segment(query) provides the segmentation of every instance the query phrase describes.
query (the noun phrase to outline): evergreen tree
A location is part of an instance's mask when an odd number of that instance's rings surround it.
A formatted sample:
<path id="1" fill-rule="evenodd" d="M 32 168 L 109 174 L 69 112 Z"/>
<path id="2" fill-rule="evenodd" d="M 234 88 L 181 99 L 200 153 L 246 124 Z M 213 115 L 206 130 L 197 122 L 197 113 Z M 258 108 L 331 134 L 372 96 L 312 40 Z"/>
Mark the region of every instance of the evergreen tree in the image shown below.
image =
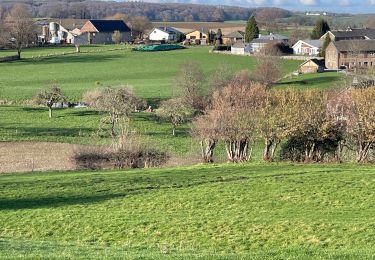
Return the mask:
<path id="1" fill-rule="evenodd" d="M 324 41 L 321 52 L 320 51 L 320 56 L 323 57 L 325 57 L 326 51 L 326 50 L 328 46 L 331 42 L 331 38 L 328 36 L 326 36 Z"/>
<path id="2" fill-rule="evenodd" d="M 254 38 L 258 38 L 259 33 L 259 29 L 256 21 L 254 16 L 251 16 L 248 21 L 246 26 L 245 37 L 245 42 L 251 42 Z"/>
<path id="3" fill-rule="evenodd" d="M 220 28 L 219 28 L 216 35 L 216 44 L 222 44 L 222 32 Z"/>
<path id="4" fill-rule="evenodd" d="M 316 24 L 311 34 L 311 39 L 320 39 L 326 32 L 330 31 L 330 26 L 329 28 L 328 22 L 323 19 L 319 19 L 316 23 Z"/>

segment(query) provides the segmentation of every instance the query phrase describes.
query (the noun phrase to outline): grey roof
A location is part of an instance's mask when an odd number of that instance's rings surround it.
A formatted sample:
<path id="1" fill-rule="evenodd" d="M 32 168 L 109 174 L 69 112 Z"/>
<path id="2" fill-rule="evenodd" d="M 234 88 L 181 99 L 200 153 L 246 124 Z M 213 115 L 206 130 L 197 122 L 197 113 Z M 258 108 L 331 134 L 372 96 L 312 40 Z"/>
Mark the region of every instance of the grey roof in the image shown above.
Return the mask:
<path id="1" fill-rule="evenodd" d="M 349 28 L 346 30 L 334 31 L 330 31 L 335 37 L 338 41 L 341 38 L 354 38 L 358 39 L 362 38 L 363 39 L 367 38 L 371 39 L 375 39 L 375 29 L 368 28 L 360 29 L 353 29 Z"/>
<path id="2" fill-rule="evenodd" d="M 158 27 L 156 28 L 167 33 L 172 34 L 183 34 L 183 33 L 172 27 Z"/>
<path id="3" fill-rule="evenodd" d="M 259 38 L 255 38 L 251 43 L 266 43 L 270 41 L 281 41 L 288 40 L 289 38 L 285 36 L 277 34 L 274 34 L 272 33 L 268 35 L 259 35 Z"/>
<path id="4" fill-rule="evenodd" d="M 239 31 L 235 31 L 233 32 L 232 32 L 226 35 L 224 35 L 224 37 L 229 38 L 244 38 L 245 32 Z"/>
<path id="5" fill-rule="evenodd" d="M 333 42 L 333 43 L 336 47 L 338 51 L 343 52 L 357 51 L 366 52 L 370 52 L 374 51 L 375 53 L 375 40 L 345 40 L 341 41 Z"/>
<path id="6" fill-rule="evenodd" d="M 302 41 L 314 47 L 321 48 L 323 44 L 322 43 L 320 40 L 304 40 Z"/>
<path id="7" fill-rule="evenodd" d="M 124 21 L 120 20 L 89 20 L 99 32 L 112 32 L 116 31 L 125 32 L 129 32 L 131 31 L 129 27 L 126 25 Z"/>

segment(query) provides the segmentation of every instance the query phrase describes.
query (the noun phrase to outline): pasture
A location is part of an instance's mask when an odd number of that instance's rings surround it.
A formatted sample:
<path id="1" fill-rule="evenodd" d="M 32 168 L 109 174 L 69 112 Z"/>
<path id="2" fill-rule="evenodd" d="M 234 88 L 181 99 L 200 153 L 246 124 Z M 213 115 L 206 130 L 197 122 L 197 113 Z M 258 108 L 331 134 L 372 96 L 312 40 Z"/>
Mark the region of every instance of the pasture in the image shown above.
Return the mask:
<path id="1" fill-rule="evenodd" d="M 221 64 L 226 64 L 230 70 L 237 71 L 245 69 L 253 70 L 256 65 L 256 59 L 252 57 L 243 57 L 227 55 L 211 54 L 208 47 L 200 47 L 183 50 L 167 52 L 146 53 L 132 52 L 128 49 L 113 51 L 100 51 L 88 53 L 74 54 L 45 57 L 38 59 L 30 59 L 37 56 L 41 53 L 59 53 L 73 51 L 74 47 L 66 48 L 41 48 L 26 50 L 24 54 L 25 59 L 16 62 L 0 64 L 0 100 L 23 100 L 33 98 L 39 91 L 48 87 L 54 81 L 58 82 L 71 100 L 80 100 L 83 93 L 87 90 L 103 86 L 130 85 L 139 97 L 147 99 L 163 99 L 171 97 L 175 92 L 173 86 L 173 79 L 180 64 L 189 61 L 197 62 L 203 69 L 207 77 Z M 281 68 L 284 74 L 294 71 L 301 62 L 297 61 L 284 61 Z M 111 47 L 103 46 L 102 50 Z"/>
<path id="2" fill-rule="evenodd" d="M 239 165 L 202 166 L 170 169 L 87 172 L 16 174 L 0 176 L 0 258 L 15 257 L 46 258 L 66 257 L 71 258 L 133 258 L 206 259 L 241 259 L 245 258 L 260 259 L 371 259 L 374 254 L 375 232 L 374 226 L 375 216 L 373 207 L 375 183 L 373 166 L 331 165 L 249 164 Z"/>

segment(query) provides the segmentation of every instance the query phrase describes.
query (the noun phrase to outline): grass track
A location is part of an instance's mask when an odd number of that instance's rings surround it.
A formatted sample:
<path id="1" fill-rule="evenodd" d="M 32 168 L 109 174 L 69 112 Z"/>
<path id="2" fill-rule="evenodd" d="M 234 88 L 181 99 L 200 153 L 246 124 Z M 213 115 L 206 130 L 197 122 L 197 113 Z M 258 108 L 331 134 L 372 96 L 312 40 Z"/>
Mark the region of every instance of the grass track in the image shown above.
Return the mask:
<path id="1" fill-rule="evenodd" d="M 328 165 L 251 164 L 247 165 L 202 166 L 186 168 L 115 172 L 98 172 L 34 174 L 20 174 L 0 176 L 0 256 L 25 255 L 49 257 L 62 256 L 121 257 L 174 258 L 179 257 L 214 258 L 253 257 L 257 259 L 267 258 L 316 259 L 338 258 L 349 259 L 370 259 L 375 253 L 371 245 L 375 244 L 375 211 L 373 207 L 375 182 L 373 166 Z"/>

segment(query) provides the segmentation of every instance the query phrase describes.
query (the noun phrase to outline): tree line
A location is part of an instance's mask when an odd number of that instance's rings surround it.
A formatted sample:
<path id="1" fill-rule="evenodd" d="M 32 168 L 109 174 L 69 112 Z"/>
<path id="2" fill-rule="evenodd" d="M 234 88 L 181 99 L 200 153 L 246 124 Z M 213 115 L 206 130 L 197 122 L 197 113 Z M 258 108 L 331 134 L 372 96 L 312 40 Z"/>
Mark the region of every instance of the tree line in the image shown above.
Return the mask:
<path id="1" fill-rule="evenodd" d="M 99 19 L 119 13 L 134 16 L 144 16 L 153 21 L 181 21 L 190 22 L 194 21 L 211 22 L 221 22 L 225 20 L 246 20 L 256 9 L 237 7 L 218 7 L 206 5 L 180 4 L 171 3 L 165 4 L 138 2 L 125 2 L 103 1 L 81 0 L 65 0 L 49 1 L 45 0 L 25 1 L 11 1 L 1 0 L 0 4 L 3 8 L 0 8 L 0 14 L 10 9 L 15 3 L 20 2 L 26 4 L 33 16 L 42 18 L 46 17 L 57 18 L 92 19 Z"/>

